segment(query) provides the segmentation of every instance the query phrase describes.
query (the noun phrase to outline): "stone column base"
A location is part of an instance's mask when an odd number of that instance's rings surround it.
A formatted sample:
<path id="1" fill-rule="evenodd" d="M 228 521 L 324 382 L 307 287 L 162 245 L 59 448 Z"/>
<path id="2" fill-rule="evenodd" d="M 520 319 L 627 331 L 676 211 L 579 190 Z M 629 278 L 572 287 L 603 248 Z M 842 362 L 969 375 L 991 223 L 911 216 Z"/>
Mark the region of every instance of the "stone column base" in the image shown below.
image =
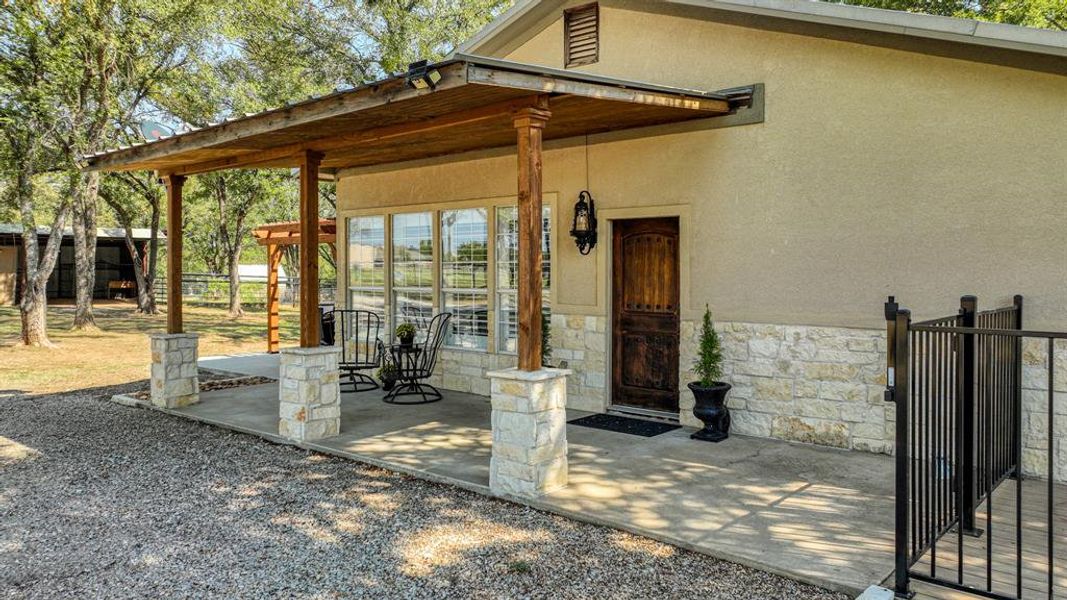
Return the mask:
<path id="1" fill-rule="evenodd" d="M 179 334 L 150 334 L 151 363 L 150 372 L 151 401 L 153 405 L 162 408 L 177 408 L 191 405 L 199 402 L 199 387 L 197 366 L 198 354 L 198 334 L 189 333 Z"/>
<path id="2" fill-rule="evenodd" d="M 313 348 L 285 348 L 280 351 L 280 381 L 279 435 L 297 441 L 317 440 L 338 435 L 340 427 L 339 346 L 321 346 Z"/>
<path id="3" fill-rule="evenodd" d="M 514 369 L 486 373 L 491 380 L 492 428 L 492 448 L 490 478 L 490 488 L 493 494 L 534 498 L 565 486 L 568 478 L 566 428 L 566 378 L 572 372 L 562 369 L 543 369 L 531 372 Z"/>

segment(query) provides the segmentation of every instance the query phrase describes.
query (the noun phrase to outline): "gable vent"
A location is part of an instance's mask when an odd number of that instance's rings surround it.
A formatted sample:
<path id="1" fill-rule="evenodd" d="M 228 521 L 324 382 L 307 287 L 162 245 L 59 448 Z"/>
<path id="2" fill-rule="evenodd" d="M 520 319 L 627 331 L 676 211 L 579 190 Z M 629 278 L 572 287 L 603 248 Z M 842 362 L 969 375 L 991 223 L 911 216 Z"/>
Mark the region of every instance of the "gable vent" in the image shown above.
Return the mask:
<path id="1" fill-rule="evenodd" d="M 594 63 L 598 61 L 599 55 L 599 15 L 598 4 L 594 3 L 568 9 L 564 12 L 565 32 L 565 63 L 568 68 Z"/>

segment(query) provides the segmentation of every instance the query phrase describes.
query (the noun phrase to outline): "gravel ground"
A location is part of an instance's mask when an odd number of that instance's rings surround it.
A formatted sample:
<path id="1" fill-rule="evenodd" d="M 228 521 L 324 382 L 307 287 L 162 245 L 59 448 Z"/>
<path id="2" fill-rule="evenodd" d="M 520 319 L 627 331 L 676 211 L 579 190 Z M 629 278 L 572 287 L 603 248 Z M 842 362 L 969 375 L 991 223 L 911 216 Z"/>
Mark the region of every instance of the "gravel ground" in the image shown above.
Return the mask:
<path id="1" fill-rule="evenodd" d="M 0 598 L 168 597 L 417 598 L 776 598 L 841 599 L 845 596 L 603 527 L 592 526 L 464 491 L 139 409 L 121 407 L 105 401 L 117 388 L 59 395 L 0 397 Z"/>

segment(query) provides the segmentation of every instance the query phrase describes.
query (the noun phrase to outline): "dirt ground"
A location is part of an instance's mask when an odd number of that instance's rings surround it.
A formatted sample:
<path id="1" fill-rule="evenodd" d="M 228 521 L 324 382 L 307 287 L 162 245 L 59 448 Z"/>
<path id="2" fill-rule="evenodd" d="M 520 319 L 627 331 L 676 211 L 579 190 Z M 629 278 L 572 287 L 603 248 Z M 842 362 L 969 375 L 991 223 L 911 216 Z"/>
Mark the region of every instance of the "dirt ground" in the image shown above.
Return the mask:
<path id="1" fill-rule="evenodd" d="M 162 314 L 150 316 L 137 314 L 133 304 L 111 301 L 94 307 L 99 331 L 72 331 L 73 306 L 49 306 L 48 329 L 56 348 L 27 348 L 19 344 L 20 320 L 18 308 L 14 306 L 0 306 L 0 393 L 50 393 L 122 383 L 147 378 L 150 356 L 147 334 L 164 331 L 166 315 Z M 224 309 L 186 306 L 184 312 L 185 330 L 201 334 L 199 348 L 200 356 L 264 351 L 266 343 L 266 312 L 249 312 L 241 319 L 230 319 Z M 283 306 L 281 318 L 281 337 L 283 347 L 288 342 L 295 344 L 299 337 L 298 310 Z"/>

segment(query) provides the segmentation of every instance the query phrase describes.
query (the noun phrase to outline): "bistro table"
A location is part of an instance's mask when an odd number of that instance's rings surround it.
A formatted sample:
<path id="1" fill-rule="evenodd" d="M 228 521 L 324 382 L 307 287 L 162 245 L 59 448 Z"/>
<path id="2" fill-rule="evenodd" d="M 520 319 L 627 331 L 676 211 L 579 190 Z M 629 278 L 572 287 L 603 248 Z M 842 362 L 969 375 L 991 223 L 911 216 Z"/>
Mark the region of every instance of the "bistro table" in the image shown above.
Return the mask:
<path id="1" fill-rule="evenodd" d="M 429 373 L 423 373 L 424 369 L 423 360 L 424 346 L 420 344 L 398 344 L 390 344 L 387 348 L 397 371 L 397 385 L 383 398 L 384 402 L 392 404 L 421 404 L 435 402 L 441 399 L 440 393 L 430 386 L 420 384 L 419 380 L 427 377 Z M 404 401 L 398 400 L 400 396 L 418 397 L 420 400 Z"/>
<path id="2" fill-rule="evenodd" d="M 419 358 L 424 350 L 420 344 L 398 344 L 389 344 L 388 349 L 399 374 L 419 368 Z"/>

